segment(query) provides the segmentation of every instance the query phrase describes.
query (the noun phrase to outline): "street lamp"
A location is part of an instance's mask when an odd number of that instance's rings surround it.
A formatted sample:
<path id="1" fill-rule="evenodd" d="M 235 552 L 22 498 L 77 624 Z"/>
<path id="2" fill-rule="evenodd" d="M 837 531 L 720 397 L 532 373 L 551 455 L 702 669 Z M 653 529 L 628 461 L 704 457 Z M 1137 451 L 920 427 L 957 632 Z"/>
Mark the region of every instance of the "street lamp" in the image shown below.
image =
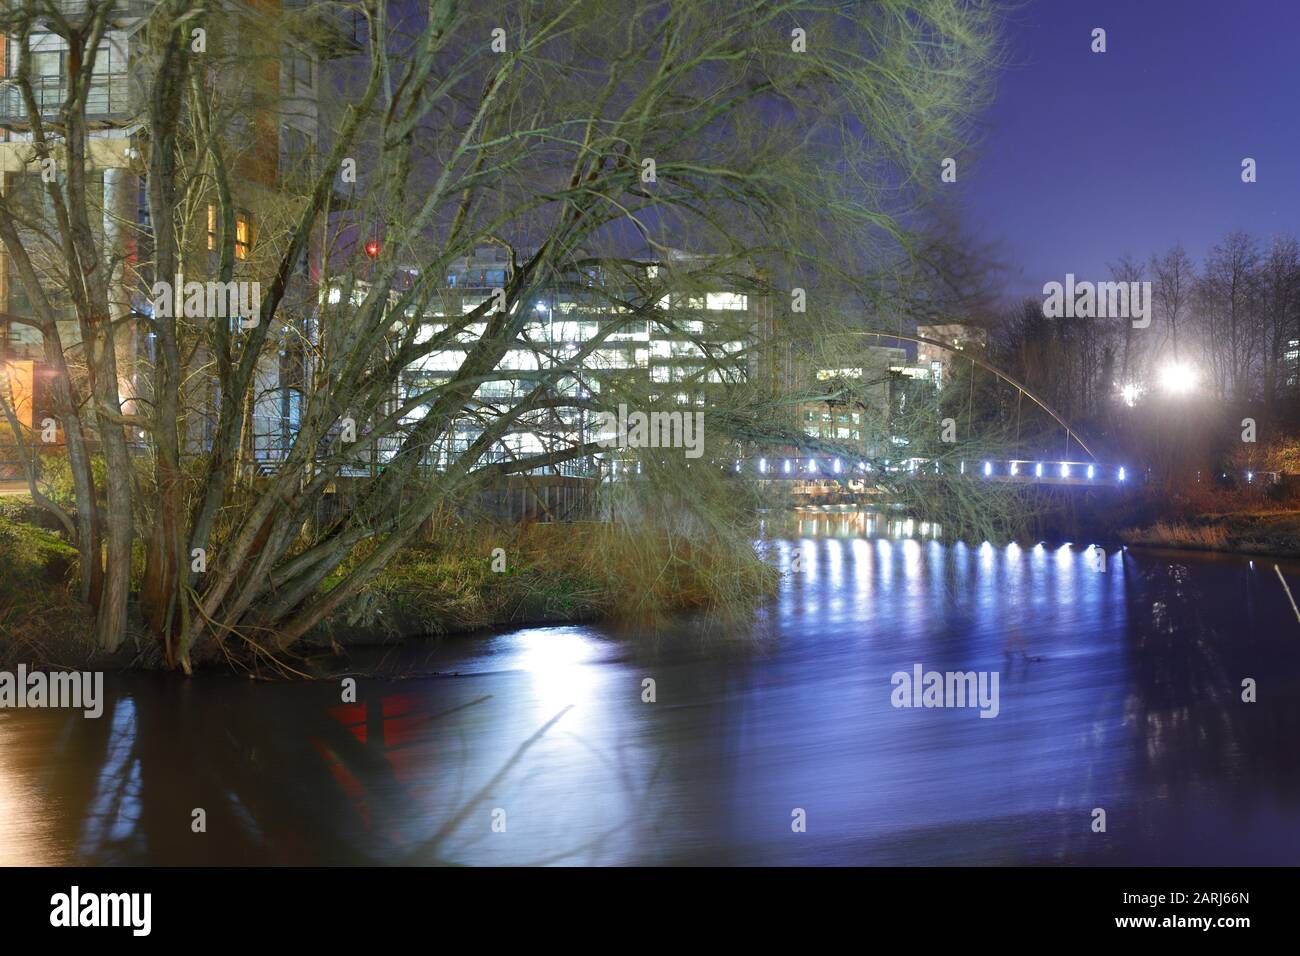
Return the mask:
<path id="1" fill-rule="evenodd" d="M 1196 369 L 1190 365 L 1180 362 L 1173 362 L 1162 367 L 1159 373 L 1159 384 L 1166 392 L 1177 395 L 1187 394 L 1193 391 L 1198 383 L 1198 375 Z"/>

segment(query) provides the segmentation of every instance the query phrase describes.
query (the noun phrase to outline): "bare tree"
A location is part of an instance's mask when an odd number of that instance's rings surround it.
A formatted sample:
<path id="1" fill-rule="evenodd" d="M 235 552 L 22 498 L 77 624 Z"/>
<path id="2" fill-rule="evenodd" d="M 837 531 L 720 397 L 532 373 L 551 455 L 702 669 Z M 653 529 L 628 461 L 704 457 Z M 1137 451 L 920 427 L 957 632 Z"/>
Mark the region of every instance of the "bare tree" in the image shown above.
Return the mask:
<path id="1" fill-rule="evenodd" d="M 1205 365 L 1212 372 L 1215 387 L 1221 396 L 1239 400 L 1245 399 L 1252 384 L 1252 372 L 1257 368 L 1263 345 L 1263 329 L 1260 321 L 1258 286 L 1259 253 L 1257 241 L 1244 232 L 1237 230 L 1229 233 L 1210 250 L 1198 286 L 1198 298 L 1202 329 L 1202 354 Z"/>
<path id="2" fill-rule="evenodd" d="M 1176 362 L 1179 357 L 1179 346 L 1178 335 L 1179 325 L 1190 305 L 1196 280 L 1195 265 L 1181 244 L 1177 243 L 1162 256 L 1153 255 L 1151 263 L 1154 304 L 1163 320 L 1170 346 L 1171 357 Z"/>
<path id="3" fill-rule="evenodd" d="M 549 426 L 556 416 L 663 398 L 599 368 L 606 349 L 631 327 L 649 322 L 690 333 L 695 298 L 721 286 L 769 299 L 894 289 L 918 246 L 905 224 L 985 98 L 997 51 L 995 4 L 965 0 L 906 0 L 885 4 L 685 0 L 538 0 L 526 4 L 436 2 L 418 11 L 373 0 L 335 5 L 364 19 L 364 38 L 342 86 L 338 115 L 313 177 L 266 216 L 258 256 L 240 258 L 238 167 L 258 157 L 258 105 L 223 89 L 275 59 L 276 32 L 294 24 L 247 23 L 250 12 L 200 0 L 161 0 L 147 16 L 141 175 L 147 185 L 149 227 L 128 238 L 149 257 L 123 256 L 121 241 L 92 229 L 85 97 L 102 36 L 119 4 L 91 0 L 80 17 L 63 16 L 52 2 L 11 4 L 0 25 L 24 50 L 35 19 L 53 23 L 76 65 L 56 124 L 42 124 L 24 51 L 15 80 L 32 114 L 32 163 L 54 156 L 64 174 L 45 188 L 55 216 L 43 225 L 62 261 L 81 341 L 66 342 L 7 195 L 0 203 L 0 238 L 19 269 L 51 362 L 68 385 L 58 404 L 77 483 L 76 527 L 102 647 L 123 641 L 133 594 L 169 661 L 187 669 L 198 655 L 282 650 L 342 608 L 413 539 L 434 510 L 498 478 L 591 455 L 595 444 Z M 270 368 L 289 347 L 308 355 L 302 413 L 273 474 L 258 476 L 247 451 Z M 737 369 L 759 367 L 752 345 L 720 351 L 702 338 L 687 384 L 717 379 L 711 413 L 726 426 L 715 451 L 728 452 L 753 421 L 764 387 Z M 239 323 L 145 308 L 156 283 L 182 271 L 220 282 L 258 279 L 265 287 L 257 314 Z M 606 316 L 590 338 L 559 344 L 532 335 L 537 301 L 556 286 L 586 291 Z M 474 304 L 448 294 L 447 267 L 488 243 L 503 250 L 504 278 L 497 292 Z M 116 364 L 139 322 L 155 346 L 142 390 L 125 393 Z M 346 511 L 319 521 L 321 500 L 364 461 L 371 470 Z M 294 278 L 310 249 L 320 249 L 319 301 L 294 302 Z M 816 310 L 790 313 L 776 340 L 817 334 Z M 496 453 L 523 427 L 545 439 L 506 458 Z M 452 368 L 412 383 L 408 370 L 452 354 Z M 92 444 L 108 461 L 106 487 L 96 488 L 90 466 Z M 336 208 L 341 168 L 359 171 L 343 210 Z M 137 595 L 131 577 L 133 540 L 146 552 Z M 68 353 L 84 356 L 84 381 L 65 368 Z M 211 439 L 195 454 L 193 433 L 209 420 Z M 484 398 L 486 383 L 508 388 L 509 402 Z M 134 283 L 132 302 L 115 301 L 112 288 Z M 688 471 L 662 468 L 663 482 L 686 482 Z M 203 53 L 192 40 L 196 26 L 214 38 Z"/>
<path id="4" fill-rule="evenodd" d="M 1275 407 L 1280 396 L 1279 382 L 1288 385 L 1288 377 L 1295 372 L 1286 365 L 1285 354 L 1290 342 L 1300 337 L 1300 246 L 1294 236 L 1278 236 L 1273 239 L 1260 267 L 1260 289 L 1262 316 L 1264 323 L 1264 375 L 1263 379 L 1264 401 L 1270 408 Z"/>
<path id="5" fill-rule="evenodd" d="M 1122 344 L 1120 348 L 1120 381 L 1127 384 L 1132 378 L 1140 375 L 1146 358 L 1146 350 L 1135 347 L 1134 328 L 1131 320 L 1124 318 L 1122 322 Z M 1113 280 L 1130 285 L 1143 281 L 1145 273 L 1144 263 L 1125 252 L 1116 263 L 1108 264 Z M 1113 396 L 1103 392 L 1100 397 L 1103 404 L 1111 401 Z"/>

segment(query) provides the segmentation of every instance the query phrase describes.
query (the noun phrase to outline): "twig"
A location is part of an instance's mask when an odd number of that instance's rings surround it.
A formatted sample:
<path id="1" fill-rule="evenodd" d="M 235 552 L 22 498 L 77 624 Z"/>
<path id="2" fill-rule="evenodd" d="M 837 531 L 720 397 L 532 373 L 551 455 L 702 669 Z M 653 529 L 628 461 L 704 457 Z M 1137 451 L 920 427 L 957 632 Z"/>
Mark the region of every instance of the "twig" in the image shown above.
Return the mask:
<path id="1" fill-rule="evenodd" d="M 1297 607 L 1295 600 L 1283 576 L 1279 566 L 1275 563 L 1275 570 L 1280 580 L 1299 622 L 1300 620 L 1300 608 Z"/>

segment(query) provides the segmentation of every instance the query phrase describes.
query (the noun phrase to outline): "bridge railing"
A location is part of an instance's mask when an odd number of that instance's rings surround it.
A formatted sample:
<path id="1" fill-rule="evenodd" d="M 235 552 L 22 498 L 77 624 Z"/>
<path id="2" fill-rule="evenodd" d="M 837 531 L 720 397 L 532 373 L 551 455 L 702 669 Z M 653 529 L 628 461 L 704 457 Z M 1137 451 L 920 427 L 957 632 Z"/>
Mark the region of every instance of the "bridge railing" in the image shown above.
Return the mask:
<path id="1" fill-rule="evenodd" d="M 872 460 L 819 455 L 738 458 L 729 463 L 697 463 L 704 467 L 718 467 L 762 480 L 823 481 L 859 481 L 900 476 L 918 479 L 956 477 L 1003 482 L 1118 485 L 1140 480 L 1127 466 L 1084 461 L 1015 459 L 1004 460 L 976 459 L 941 461 L 926 457 Z M 640 475 L 640 464 L 635 459 L 625 460 L 614 457 L 606 461 L 606 475 L 615 481 Z"/>
<path id="2" fill-rule="evenodd" d="M 973 459 L 942 462 L 925 456 L 875 462 L 823 456 L 805 457 L 756 458 L 735 461 L 733 470 L 755 474 L 761 479 L 780 480 L 856 479 L 871 476 L 905 475 L 919 479 L 941 477 L 963 477 L 1007 482 L 1042 483 L 1079 483 L 1122 484 L 1132 481 L 1134 476 L 1126 466 L 1084 461 L 1013 459 L 1007 460 Z"/>

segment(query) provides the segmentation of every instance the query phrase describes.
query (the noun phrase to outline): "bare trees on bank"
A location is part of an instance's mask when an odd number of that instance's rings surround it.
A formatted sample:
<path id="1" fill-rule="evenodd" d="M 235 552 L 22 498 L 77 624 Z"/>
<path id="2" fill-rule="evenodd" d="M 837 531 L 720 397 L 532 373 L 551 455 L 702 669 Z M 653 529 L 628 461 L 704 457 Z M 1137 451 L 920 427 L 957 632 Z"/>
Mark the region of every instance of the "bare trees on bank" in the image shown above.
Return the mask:
<path id="1" fill-rule="evenodd" d="M 1264 240 L 1235 229 L 1212 246 L 1198 264 L 1179 243 L 1142 261 L 1126 256 L 1112 265 L 1112 278 L 1150 282 L 1153 306 L 1150 324 L 1143 328 L 1124 318 L 1044 319 L 1041 300 L 1029 299 L 999 323 L 994 338 L 994 352 L 1005 367 L 1045 394 L 1067 417 L 1095 435 L 1113 454 L 1139 457 L 1167 480 L 1221 477 L 1231 471 L 1277 465 L 1280 431 L 1300 421 L 1300 247 L 1293 236 L 1277 236 Z"/>
<path id="2" fill-rule="evenodd" d="M 1144 262 L 1125 256 L 1111 266 L 1113 279 L 1151 282 L 1154 309 L 1149 327 L 1141 328 L 1122 318 L 1075 318 L 1057 323 L 1043 318 L 1041 300 L 1031 299 L 1001 322 L 997 348 L 1010 365 L 1054 395 L 1058 407 L 1083 420 L 1101 415 L 1117 404 L 1134 405 L 1141 395 L 1159 389 L 1162 372 L 1177 363 L 1193 374 L 1197 393 L 1232 402 L 1257 402 L 1270 411 L 1282 411 L 1297 398 L 1295 341 L 1300 338 L 1300 247 L 1293 236 L 1276 236 L 1264 241 L 1235 230 L 1213 245 L 1201 263 L 1195 263 L 1180 243 Z"/>
<path id="3" fill-rule="evenodd" d="M 0 11 L 0 29 L 17 55 L 5 81 L 29 118 L 0 203 L 0 243 L 29 308 L 4 319 L 37 330 L 75 493 L 70 508 L 42 498 L 80 550 L 83 595 L 95 613 L 95 642 L 110 651 L 140 627 L 183 669 L 202 656 L 280 651 L 346 605 L 410 542 L 433 513 L 503 475 L 558 465 L 594 450 L 560 437 L 506 459 L 494 453 L 513 429 L 564 410 L 587 413 L 657 400 L 646 383 L 588 374 L 599 349 L 633 322 L 685 327 L 672 290 L 741 285 L 781 303 L 799 286 L 811 307 L 777 312 L 783 338 L 819 335 L 818 303 L 855 286 L 876 292 L 909 264 L 908 216 L 964 141 L 997 56 L 994 4 L 964 0 L 902 0 L 886 4 L 572 0 L 566 2 L 284 5 L 167 0 L 143 6 L 120 0 L 21 0 Z M 276 168 L 277 132 L 299 105 L 285 98 L 283 44 L 335 43 L 313 11 L 327 7 L 360 25 L 337 71 L 320 71 L 320 138 L 292 179 Z M 545 288 L 584 286 L 612 316 L 592 338 L 559 346 L 529 337 L 535 302 Z M 250 448 L 259 409 L 291 356 L 300 370 L 295 427 L 273 472 L 261 474 Z M 128 14 L 145 18 L 129 35 L 134 113 L 113 138 L 95 117 L 111 37 Z M 252 315 L 159 307 L 158 283 L 176 278 L 260 284 Z M 504 276 L 496 293 L 454 312 L 446 306 L 448 265 L 489 244 L 505 250 Z M 720 377 L 712 412 L 731 434 L 709 434 L 722 450 L 771 411 L 761 380 Z M 384 452 L 347 510 L 322 518 L 321 504 L 359 459 Z M 410 382 L 405 371 L 446 353 L 458 358 L 442 375 Z M 35 61 L 44 49 L 60 50 L 57 103 Z M 659 272 L 638 267 L 631 249 L 667 262 L 681 248 L 701 255 Z M 9 416 L 13 441 L 29 447 L 39 436 Z M 510 390 L 510 403 L 480 400 L 484 382 Z M 735 358 L 707 356 L 700 373 L 724 372 Z M 614 270 L 621 280 L 605 289 L 591 278 Z M 478 437 L 456 441 L 467 414 Z M 506 361 L 521 348 L 536 355 L 528 364 Z"/>

